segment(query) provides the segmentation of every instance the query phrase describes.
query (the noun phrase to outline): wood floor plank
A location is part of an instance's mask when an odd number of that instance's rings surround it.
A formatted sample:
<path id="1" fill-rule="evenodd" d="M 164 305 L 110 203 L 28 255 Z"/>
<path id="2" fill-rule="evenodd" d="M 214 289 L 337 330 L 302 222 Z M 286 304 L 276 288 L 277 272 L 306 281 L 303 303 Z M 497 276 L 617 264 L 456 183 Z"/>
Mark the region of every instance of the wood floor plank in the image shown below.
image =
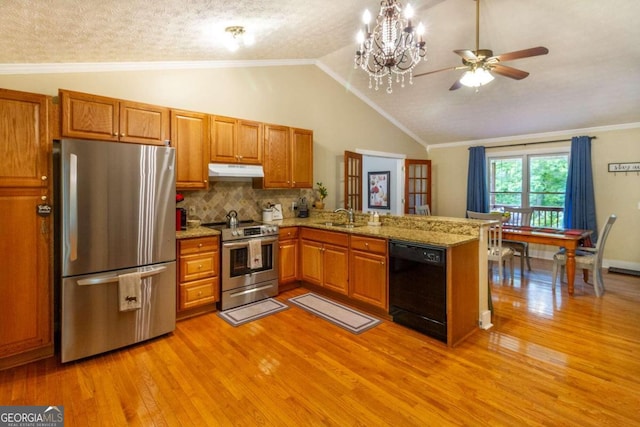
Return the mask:
<path id="1" fill-rule="evenodd" d="M 179 322 L 175 333 L 120 350 L 63 365 L 55 357 L 0 372 L 0 405 L 63 405 L 68 426 L 132 425 L 145 426 L 346 426 L 429 426 L 482 425 L 503 426 L 578 425 L 583 426 L 640 425 L 640 277 L 605 273 L 606 292 L 602 298 L 595 298 L 592 287 L 577 277 L 575 297 L 567 296 L 566 286 L 551 291 L 549 261 L 533 260 L 533 270 L 520 279 L 518 270 L 513 284 L 491 285 L 494 310 L 492 329 L 480 330 L 453 350 L 437 341 L 386 320 L 360 336 L 352 334 L 297 307 L 234 328 L 212 313 Z M 288 291 L 277 298 L 283 302 L 307 291 L 301 288 Z"/>

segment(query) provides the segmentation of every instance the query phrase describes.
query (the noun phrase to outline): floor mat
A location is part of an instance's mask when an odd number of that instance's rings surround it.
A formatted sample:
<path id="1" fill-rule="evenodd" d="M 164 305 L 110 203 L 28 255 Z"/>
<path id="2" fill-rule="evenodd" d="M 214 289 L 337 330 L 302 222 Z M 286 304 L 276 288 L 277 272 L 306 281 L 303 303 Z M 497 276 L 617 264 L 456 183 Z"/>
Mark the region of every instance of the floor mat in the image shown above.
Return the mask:
<path id="1" fill-rule="evenodd" d="M 271 298 L 219 312 L 218 311 L 218 316 L 233 326 L 238 326 L 252 321 L 284 310 L 289 308 L 289 306 Z"/>
<path id="2" fill-rule="evenodd" d="M 288 301 L 322 318 L 355 334 L 359 334 L 378 325 L 381 321 L 375 318 L 351 308 L 335 302 L 331 300 L 312 293 L 306 294 L 291 298 Z"/>

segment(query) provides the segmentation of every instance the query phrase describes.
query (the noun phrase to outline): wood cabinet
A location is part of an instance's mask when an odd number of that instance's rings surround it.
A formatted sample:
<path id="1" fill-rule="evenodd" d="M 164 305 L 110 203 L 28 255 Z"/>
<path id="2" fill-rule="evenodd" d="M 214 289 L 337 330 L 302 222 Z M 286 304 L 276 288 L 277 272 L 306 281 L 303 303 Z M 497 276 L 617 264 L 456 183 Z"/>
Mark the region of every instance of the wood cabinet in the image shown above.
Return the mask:
<path id="1" fill-rule="evenodd" d="M 182 318 L 194 312 L 194 309 L 205 307 L 207 312 L 215 309 L 215 304 L 219 299 L 220 292 L 219 279 L 219 237 L 213 236 L 187 239 L 181 239 L 177 241 L 178 265 L 178 278 L 177 303 L 178 318 Z"/>
<path id="2" fill-rule="evenodd" d="M 279 291 L 281 292 L 296 287 L 299 280 L 299 256 L 298 227 L 283 227 L 279 229 L 279 263 L 278 267 L 279 281 Z"/>
<path id="3" fill-rule="evenodd" d="M 201 113 L 177 110 L 171 110 L 171 136 L 172 144 L 176 149 L 176 188 L 189 190 L 204 189 L 208 187 L 209 132 L 209 116 Z"/>
<path id="4" fill-rule="evenodd" d="M 3 318 L 0 324 L 0 369 L 25 363 L 53 355 L 52 310 L 52 216 L 39 216 L 36 211 L 38 204 L 51 204 L 51 142 L 48 125 L 52 98 L 42 95 L 0 89 L 0 205 L 0 299 L 3 303 Z"/>
<path id="5" fill-rule="evenodd" d="M 293 188 L 313 188 L 313 132 L 310 130 L 295 128 L 290 128 L 291 150 L 291 180 Z"/>
<path id="6" fill-rule="evenodd" d="M 169 137 L 169 122 L 170 110 L 164 107 L 60 89 L 60 93 L 62 117 L 61 132 L 63 137 L 86 139 L 95 139 L 108 141 L 158 145 L 165 145 Z"/>
<path id="7" fill-rule="evenodd" d="M 349 238 L 348 234 L 308 228 L 301 228 L 300 235 L 301 279 L 310 283 L 321 286 L 327 289 L 348 296 L 348 244 Z"/>
<path id="8" fill-rule="evenodd" d="M 276 125 L 264 125 L 264 178 L 254 179 L 254 187 L 263 188 L 313 188 L 313 131 Z"/>
<path id="9" fill-rule="evenodd" d="M 263 127 L 262 123 L 220 116 L 211 116 L 210 123 L 210 162 L 249 164 L 262 164 L 263 142 Z"/>
<path id="10" fill-rule="evenodd" d="M 387 255 L 387 241 L 383 239 L 351 235 L 350 240 L 349 265 L 349 297 L 388 311 L 388 278 Z"/>

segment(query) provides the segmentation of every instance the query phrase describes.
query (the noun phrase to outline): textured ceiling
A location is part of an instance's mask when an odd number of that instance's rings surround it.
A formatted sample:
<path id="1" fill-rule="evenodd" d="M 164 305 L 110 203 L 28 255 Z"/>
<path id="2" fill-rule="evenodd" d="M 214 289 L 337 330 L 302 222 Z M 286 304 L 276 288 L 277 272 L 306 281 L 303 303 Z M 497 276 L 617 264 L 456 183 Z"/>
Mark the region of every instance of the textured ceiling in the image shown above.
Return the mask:
<path id="1" fill-rule="evenodd" d="M 640 123 L 640 24 L 640 0 L 481 0 L 480 47 L 491 49 L 497 54 L 543 45 L 551 51 L 548 55 L 514 61 L 506 64 L 531 72 L 530 77 L 520 81 L 499 77 L 476 93 L 473 89 L 463 88 L 452 92 L 447 89 L 463 72 L 451 71 L 416 78 L 413 85 L 402 88 L 395 86 L 392 94 L 368 89 L 368 77 L 353 69 L 354 39 L 364 8 L 377 14 L 379 2 L 372 0 L 233 0 L 5 0 L 0 3 L 0 71 L 23 64 L 78 63 L 176 61 L 317 60 L 320 66 L 425 145 L 463 141 L 489 140 L 518 135 L 549 135 L 561 131 Z M 415 73 L 460 65 L 459 58 L 451 51 L 475 47 L 475 2 L 471 0 L 414 0 L 415 13 L 427 26 L 427 62 L 419 65 Z M 230 25 L 243 25 L 255 33 L 257 44 L 230 54 L 222 44 L 223 29 Z"/>

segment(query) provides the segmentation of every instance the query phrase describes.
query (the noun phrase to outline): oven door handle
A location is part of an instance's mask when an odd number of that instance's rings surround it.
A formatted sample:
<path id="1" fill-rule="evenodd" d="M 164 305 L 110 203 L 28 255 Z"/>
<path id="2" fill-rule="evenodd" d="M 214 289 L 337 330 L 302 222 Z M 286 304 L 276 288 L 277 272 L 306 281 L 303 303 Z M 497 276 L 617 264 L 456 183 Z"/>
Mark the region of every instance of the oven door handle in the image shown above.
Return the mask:
<path id="1" fill-rule="evenodd" d="M 223 248 L 235 249 L 239 248 L 248 247 L 248 240 L 244 240 L 241 242 L 231 242 L 223 243 Z M 278 237 L 272 237 L 270 238 L 259 238 L 260 242 L 264 244 L 264 243 L 269 244 L 274 243 L 278 241 Z"/>

